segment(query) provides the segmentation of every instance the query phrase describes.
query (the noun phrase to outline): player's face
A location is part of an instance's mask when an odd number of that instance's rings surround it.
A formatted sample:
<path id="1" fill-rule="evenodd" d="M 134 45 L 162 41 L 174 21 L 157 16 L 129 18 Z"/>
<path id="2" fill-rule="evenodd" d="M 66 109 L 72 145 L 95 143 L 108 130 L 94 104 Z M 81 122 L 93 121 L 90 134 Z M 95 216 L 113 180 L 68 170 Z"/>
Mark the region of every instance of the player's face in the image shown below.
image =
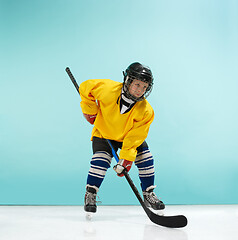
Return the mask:
<path id="1" fill-rule="evenodd" d="M 131 84 L 130 83 L 129 90 L 130 94 L 137 98 L 141 97 L 145 92 L 148 87 L 148 83 L 146 83 L 142 81 L 136 79 L 135 78 Z"/>

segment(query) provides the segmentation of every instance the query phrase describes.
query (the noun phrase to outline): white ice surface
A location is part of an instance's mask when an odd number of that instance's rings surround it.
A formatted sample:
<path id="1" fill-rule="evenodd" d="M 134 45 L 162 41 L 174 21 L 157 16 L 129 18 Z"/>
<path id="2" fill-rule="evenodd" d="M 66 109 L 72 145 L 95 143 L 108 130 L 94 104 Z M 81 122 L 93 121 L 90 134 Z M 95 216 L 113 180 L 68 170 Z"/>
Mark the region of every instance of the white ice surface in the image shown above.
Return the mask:
<path id="1" fill-rule="evenodd" d="M 99 206 L 97 214 L 92 214 L 92 220 L 86 220 L 86 215 L 82 206 L 0 206 L 0 240 L 81 240 L 85 239 L 96 240 L 135 240 L 215 240 L 238 240 L 238 205 L 192 205 L 181 206 L 166 206 L 165 215 L 185 214 L 188 219 L 188 226 L 180 229 L 172 229 L 161 227 L 152 223 L 148 218 L 140 206 Z"/>

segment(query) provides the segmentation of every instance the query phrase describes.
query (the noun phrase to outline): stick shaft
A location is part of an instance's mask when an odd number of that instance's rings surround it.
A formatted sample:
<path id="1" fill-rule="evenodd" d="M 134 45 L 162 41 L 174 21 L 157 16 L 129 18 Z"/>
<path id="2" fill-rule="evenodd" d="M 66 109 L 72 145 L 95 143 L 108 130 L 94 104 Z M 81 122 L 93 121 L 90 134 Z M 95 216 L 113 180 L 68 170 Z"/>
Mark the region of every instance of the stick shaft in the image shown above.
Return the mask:
<path id="1" fill-rule="evenodd" d="M 75 87 L 78 93 L 79 93 L 79 87 L 71 71 L 69 67 L 68 67 L 65 69 L 67 73 Z"/>
<path id="2" fill-rule="evenodd" d="M 129 175 L 127 171 L 125 170 L 124 169 L 123 173 L 127 180 L 130 186 L 135 194 L 137 198 L 141 204 L 143 208 L 146 208 L 141 196 L 140 195 L 137 189 Z M 106 139 L 111 148 L 113 156 L 117 162 L 119 161 L 119 157 L 117 153 L 115 151 L 113 145 L 112 145 L 110 140 Z"/>

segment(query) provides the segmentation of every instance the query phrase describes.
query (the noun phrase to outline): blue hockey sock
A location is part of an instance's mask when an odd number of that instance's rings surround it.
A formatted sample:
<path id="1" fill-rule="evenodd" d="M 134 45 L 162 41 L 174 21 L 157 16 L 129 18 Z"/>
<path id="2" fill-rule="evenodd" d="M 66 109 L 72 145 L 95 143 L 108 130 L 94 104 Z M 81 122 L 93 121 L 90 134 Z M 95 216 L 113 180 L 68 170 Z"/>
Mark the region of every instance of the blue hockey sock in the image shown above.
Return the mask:
<path id="1" fill-rule="evenodd" d="M 105 176 L 107 169 L 110 168 L 110 165 L 112 157 L 106 152 L 104 151 L 97 151 L 93 156 L 91 162 L 90 161 L 91 165 L 88 175 L 87 180 L 87 184 L 93 186 L 97 186 L 95 187 L 99 188 Z"/>
<path id="2" fill-rule="evenodd" d="M 144 151 L 138 152 L 138 153 L 136 157 L 135 163 L 138 168 L 139 172 L 139 176 L 141 183 L 142 191 L 144 191 L 149 187 L 153 185 L 154 185 L 154 162 L 153 157 L 149 149 L 147 148 L 146 148 L 142 150 Z"/>

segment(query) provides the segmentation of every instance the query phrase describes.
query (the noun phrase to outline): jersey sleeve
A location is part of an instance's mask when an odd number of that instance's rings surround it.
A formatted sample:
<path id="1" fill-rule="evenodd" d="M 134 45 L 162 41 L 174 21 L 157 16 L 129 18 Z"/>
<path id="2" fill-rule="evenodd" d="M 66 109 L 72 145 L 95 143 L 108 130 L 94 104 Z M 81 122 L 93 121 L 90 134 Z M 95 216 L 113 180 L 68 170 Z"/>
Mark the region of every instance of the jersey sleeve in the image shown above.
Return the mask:
<path id="1" fill-rule="evenodd" d="M 81 99 L 80 105 L 83 113 L 92 115 L 97 114 L 98 110 L 97 100 L 97 96 L 100 90 L 100 87 L 102 84 L 99 79 L 93 79 L 91 80 L 87 80 L 80 84 L 79 89 L 79 91 Z"/>
<path id="2" fill-rule="evenodd" d="M 133 127 L 127 134 L 123 142 L 122 148 L 119 155 L 120 159 L 125 159 L 131 161 L 135 161 L 135 160 L 137 153 L 137 147 L 138 147 L 143 143 L 147 136 L 149 131 L 150 126 L 153 121 L 154 117 L 154 112 L 152 108 L 149 109 L 149 110 L 145 112 L 143 119 L 141 121 L 135 122 Z"/>

